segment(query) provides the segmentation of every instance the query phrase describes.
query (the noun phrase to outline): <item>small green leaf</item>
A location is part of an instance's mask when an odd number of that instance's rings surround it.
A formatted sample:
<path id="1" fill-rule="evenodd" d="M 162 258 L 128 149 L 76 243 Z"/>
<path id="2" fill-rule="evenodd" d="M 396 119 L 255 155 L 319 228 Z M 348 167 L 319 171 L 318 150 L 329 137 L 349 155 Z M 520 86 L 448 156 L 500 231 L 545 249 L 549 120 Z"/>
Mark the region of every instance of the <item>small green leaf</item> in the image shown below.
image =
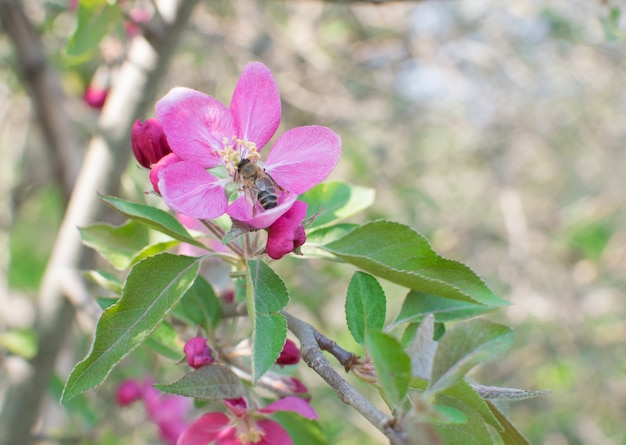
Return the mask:
<path id="1" fill-rule="evenodd" d="M 489 432 L 483 421 L 482 417 L 476 410 L 457 399 L 440 394 L 436 398 L 436 404 L 441 407 L 446 406 L 461 412 L 465 415 L 466 419 L 465 423 L 452 423 L 435 425 L 436 430 L 446 444 L 483 445 L 493 443 Z"/>
<path id="2" fill-rule="evenodd" d="M 20 328 L 18 329 L 11 329 L 0 333 L 0 347 L 14 354 L 30 360 L 37 354 L 38 348 L 38 339 L 36 334 L 32 329 Z"/>
<path id="3" fill-rule="evenodd" d="M 348 288 L 345 306 L 346 319 L 349 329 L 357 343 L 363 345 L 365 341 L 365 333 L 369 330 L 381 330 L 384 325 L 386 310 L 386 298 L 383 289 L 375 278 L 368 274 L 361 272 L 356 272 L 353 276 Z"/>
<path id="4" fill-rule="evenodd" d="M 203 277 L 199 276 L 195 281 L 191 288 L 187 291 L 181 300 L 180 304 L 174 309 L 173 315 L 187 322 L 191 325 L 201 326 L 206 329 L 215 329 L 221 319 L 222 313 L 222 309 L 220 301 L 215 294 L 213 288 Z"/>
<path id="5" fill-rule="evenodd" d="M 122 14 L 120 9 L 117 5 L 113 5 L 105 0 L 83 0 L 79 2 L 77 10 L 77 26 L 68 43 L 66 51 L 68 56 L 75 57 L 83 56 L 97 49 L 101 41 L 113 26 L 122 20 Z"/>
<path id="6" fill-rule="evenodd" d="M 154 385 L 155 388 L 163 392 L 184 396 L 191 397 L 201 400 L 235 399 L 241 397 L 245 394 L 241 379 L 229 368 L 223 365 L 217 364 L 212 364 L 190 372 L 173 384 L 165 385 Z"/>
<path id="7" fill-rule="evenodd" d="M 279 356 L 285 343 L 287 332 L 287 324 L 283 315 L 279 313 L 287 304 L 289 300 L 289 294 L 282 280 L 266 263 L 258 260 L 249 260 L 248 265 L 248 271 L 246 277 L 246 295 L 248 311 L 252 326 L 252 376 L 254 383 L 269 369 Z"/>
<path id="8" fill-rule="evenodd" d="M 336 256 L 374 275 L 417 291 L 435 294 L 441 297 L 494 307 L 509 304 L 495 295 L 473 271 L 463 264 L 443 258 L 434 252 L 426 240 L 418 233 L 409 227 L 401 224 L 387 221 L 376 221 L 359 227 L 338 240 L 321 247 Z"/>
<path id="9" fill-rule="evenodd" d="M 469 384 L 466 380 L 462 379 L 456 382 L 457 383 L 443 391 L 442 394 L 457 399 L 480 414 L 485 422 L 494 428 L 498 431 L 502 431 L 502 426 L 498 421 L 491 411 L 488 406 L 479 393 L 475 390 L 474 386 Z"/>
<path id="10" fill-rule="evenodd" d="M 403 323 L 410 323 L 420 321 L 428 314 L 435 314 L 437 322 L 443 322 L 454 321 L 473 317 L 494 310 L 494 307 L 464 301 L 445 298 L 435 295 L 411 290 L 407 295 L 400 311 L 395 320 L 391 323 L 387 329 L 392 329 Z"/>
<path id="11" fill-rule="evenodd" d="M 122 292 L 123 284 L 122 280 L 116 276 L 110 273 L 96 270 L 86 272 L 86 277 L 90 279 L 94 282 L 102 287 L 119 295 Z"/>
<path id="12" fill-rule="evenodd" d="M 503 445 L 530 445 L 530 443 L 501 411 L 496 407 L 494 403 L 490 401 L 486 401 L 486 404 L 502 426 L 502 430 L 498 431 L 503 441 Z"/>
<path id="13" fill-rule="evenodd" d="M 78 394 L 102 383 L 115 365 L 139 345 L 155 330 L 192 284 L 198 273 L 200 259 L 164 253 L 145 259 L 132 268 L 125 283 L 123 292 L 119 301 L 105 311 L 98 322 L 92 348 L 86 358 L 75 366 L 66 383 L 62 397 L 62 403 L 67 402 Z"/>
<path id="14" fill-rule="evenodd" d="M 433 340 L 434 334 L 434 316 L 431 314 L 425 317 L 417 329 L 413 337 L 407 346 L 406 351 L 411 361 L 411 374 L 413 376 L 428 380 L 430 378 L 434 356 L 438 344 Z"/>
<path id="15" fill-rule="evenodd" d="M 373 360 L 380 385 L 386 398 L 392 407 L 399 406 L 408 389 L 411 378 L 411 366 L 409 357 L 407 356 L 399 342 L 395 338 L 380 332 L 367 331 L 366 334 L 366 347 Z"/>
<path id="16" fill-rule="evenodd" d="M 118 270 L 124 270 L 130 266 L 135 255 L 149 244 L 149 234 L 146 226 L 133 221 L 129 221 L 123 225 L 118 227 L 107 224 L 96 224 L 79 229 L 84 244 L 96 250 Z"/>
<path id="17" fill-rule="evenodd" d="M 110 206 L 126 216 L 130 218 L 182 242 L 188 243 L 201 248 L 207 248 L 202 243 L 194 239 L 182 225 L 170 214 L 154 207 L 138 203 L 134 203 L 110 196 L 102 195 L 101 199 Z"/>
<path id="18" fill-rule="evenodd" d="M 328 445 L 328 441 L 318 421 L 306 419 L 295 413 L 287 411 L 283 411 L 281 412 L 277 412 L 272 415 L 288 433 L 291 439 L 294 444 L 319 445 Z"/>
<path id="19" fill-rule="evenodd" d="M 433 365 L 430 383 L 426 393 L 434 394 L 451 386 L 463 377 L 473 367 L 479 363 L 493 359 L 509 347 L 513 339 L 513 332 L 510 328 L 483 319 L 475 319 L 458 325 L 446 332 L 439 342 Z"/>
<path id="20" fill-rule="evenodd" d="M 172 325 L 166 322 L 162 322 L 145 341 L 145 345 L 149 347 L 161 355 L 177 362 L 181 360 L 184 356 L 183 349 L 183 345 L 179 340 L 178 336 Z"/>
<path id="21" fill-rule="evenodd" d="M 310 227 L 320 227 L 325 226 L 338 220 L 344 219 L 357 213 L 372 205 L 374 201 L 375 191 L 372 189 L 353 185 L 337 181 L 330 181 L 318 185 L 298 197 L 300 200 L 304 201 L 308 204 L 307 217 L 317 214 L 313 222 Z"/>
<path id="22" fill-rule="evenodd" d="M 498 401 L 516 401 L 539 397 L 550 393 L 550 390 L 528 390 L 512 388 L 489 386 L 480 385 L 476 384 L 472 384 L 472 389 L 478 393 L 482 399 Z"/>

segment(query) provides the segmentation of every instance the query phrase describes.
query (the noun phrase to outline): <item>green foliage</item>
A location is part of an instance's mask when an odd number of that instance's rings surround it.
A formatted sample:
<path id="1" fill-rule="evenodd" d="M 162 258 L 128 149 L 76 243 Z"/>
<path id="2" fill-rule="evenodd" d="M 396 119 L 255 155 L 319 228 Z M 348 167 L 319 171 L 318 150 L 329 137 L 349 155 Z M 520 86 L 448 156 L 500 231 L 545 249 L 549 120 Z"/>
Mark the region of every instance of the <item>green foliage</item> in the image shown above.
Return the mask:
<path id="1" fill-rule="evenodd" d="M 298 198 L 308 204 L 307 217 L 315 217 L 310 227 L 315 228 L 322 227 L 356 214 L 370 206 L 374 201 L 375 191 L 372 189 L 353 185 L 338 181 L 331 181 L 317 185 Z"/>
<path id="2" fill-rule="evenodd" d="M 297 414 L 289 412 L 277 412 L 272 415 L 287 431 L 294 444 L 319 445 L 326 445 L 329 443 L 321 428 L 320 423 L 316 421 L 305 419 Z"/>
<path id="3" fill-rule="evenodd" d="M 248 311 L 252 326 L 252 376 L 254 383 L 266 372 L 279 356 L 285 343 L 287 332 L 287 323 L 283 315 L 279 313 L 287 304 L 289 300 L 289 294 L 285 285 L 278 275 L 264 262 L 257 260 L 249 260 L 248 265 L 248 272 L 246 276 L 246 296 Z"/>
<path id="4" fill-rule="evenodd" d="M 435 294 L 443 297 L 491 307 L 502 306 L 508 304 L 495 295 L 473 271 L 463 264 L 442 258 L 434 252 L 426 240 L 418 233 L 409 227 L 401 224 L 387 221 L 376 221 L 359 227 L 341 238 L 322 247 L 325 250 L 367 272 L 414 290 Z"/>
<path id="5" fill-rule="evenodd" d="M 374 362 L 379 382 L 385 398 L 392 407 L 398 406 L 407 392 L 411 378 L 411 369 L 410 360 L 400 344 L 395 338 L 380 332 L 368 332 L 366 334 L 366 347 Z"/>
<path id="6" fill-rule="evenodd" d="M 201 248 L 206 248 L 203 244 L 194 239 L 182 225 L 170 214 L 157 208 L 142 204 L 134 203 L 110 196 L 102 196 L 101 199 L 106 203 L 121 213 L 134 220 L 142 223 L 153 229 L 163 233 L 177 240 L 188 243 Z"/>
<path id="7" fill-rule="evenodd" d="M 111 28 L 118 23 L 122 17 L 122 12 L 118 6 L 105 0 L 80 0 L 77 11 L 77 26 L 66 47 L 66 54 L 73 60 L 77 61 L 84 60 L 90 56 L 92 52 L 96 51 L 101 41 L 108 33 Z"/>
<path id="8" fill-rule="evenodd" d="M 95 224 L 91 226 L 80 229 L 81 236 L 84 244 L 96 250 L 115 267 L 120 270 L 126 270 L 133 262 L 134 257 L 145 247 L 149 244 L 149 233 L 148 228 L 144 225 L 133 221 L 129 221 L 123 225 L 118 227 L 107 224 Z"/>
<path id="9" fill-rule="evenodd" d="M 235 399 L 244 396 L 245 392 L 240 378 L 230 370 L 227 366 L 216 364 L 202 367 L 188 373 L 175 383 L 167 385 L 154 385 L 158 390 L 168 393 L 191 397 L 201 400 Z"/>
<path id="10" fill-rule="evenodd" d="M 458 381 L 473 367 L 478 364 L 492 359 L 498 356 L 509 347 L 513 339 L 513 331 L 509 328 L 483 319 L 474 319 L 455 326 L 444 334 L 440 340 L 434 358 L 432 372 L 427 392 L 429 394 L 434 394 L 451 386 Z"/>
<path id="11" fill-rule="evenodd" d="M 179 305 L 173 310 L 173 315 L 187 322 L 189 325 L 202 327 L 209 332 L 214 330 L 220 321 L 222 316 L 222 310 L 221 303 L 215 294 L 212 286 L 203 277 L 198 276 L 191 287 L 185 294 L 181 300 Z"/>
<path id="12" fill-rule="evenodd" d="M 384 324 L 386 311 L 386 300 L 384 292 L 382 288 L 375 278 L 368 274 L 360 272 L 356 272 L 353 276 L 349 286 L 346 298 L 345 310 L 348 327 L 354 338 L 360 344 L 364 344 L 366 332 L 374 330 L 381 330 Z"/>
<path id="13" fill-rule="evenodd" d="M 199 270 L 199 259 L 164 253 L 146 259 L 136 265 L 131 271 L 125 283 L 121 299 L 106 310 L 98 322 L 92 347 L 87 357 L 75 366 L 66 383 L 62 397 L 62 403 L 67 402 L 80 393 L 101 384 L 114 366 L 148 337 L 159 325 L 193 283 Z"/>
<path id="14" fill-rule="evenodd" d="M 0 349 L 4 349 L 9 352 L 27 359 L 31 359 L 36 355 L 38 348 L 38 340 L 34 331 L 30 329 L 21 328 L 19 329 L 10 329 L 0 333 Z"/>

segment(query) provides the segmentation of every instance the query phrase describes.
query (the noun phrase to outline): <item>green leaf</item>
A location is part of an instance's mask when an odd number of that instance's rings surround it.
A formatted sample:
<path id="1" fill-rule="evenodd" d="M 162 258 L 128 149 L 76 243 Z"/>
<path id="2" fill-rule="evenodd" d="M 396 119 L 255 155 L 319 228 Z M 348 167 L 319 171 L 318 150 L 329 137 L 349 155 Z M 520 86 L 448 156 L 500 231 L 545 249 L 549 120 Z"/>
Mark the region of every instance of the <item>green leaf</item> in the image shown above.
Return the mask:
<path id="1" fill-rule="evenodd" d="M 441 393 L 445 395 L 457 399 L 480 414 L 485 422 L 494 428 L 500 432 L 503 428 L 479 393 L 477 393 L 473 386 L 469 384 L 466 380 L 462 379 Z"/>
<path id="2" fill-rule="evenodd" d="M 516 401 L 539 397 L 550 393 L 550 390 L 528 390 L 512 388 L 489 386 L 475 384 L 471 384 L 472 388 L 484 399 L 498 401 Z"/>
<path id="3" fill-rule="evenodd" d="M 368 274 L 361 272 L 356 272 L 353 276 L 348 288 L 345 306 L 346 319 L 349 329 L 357 343 L 363 345 L 365 341 L 365 333 L 369 330 L 381 330 L 384 325 L 386 310 L 386 298 L 383 289 L 375 278 Z"/>
<path id="4" fill-rule="evenodd" d="M 283 315 L 279 313 L 287 304 L 289 300 L 289 294 L 282 280 L 266 263 L 258 260 L 249 260 L 248 265 L 248 272 L 246 276 L 246 295 L 248 311 L 252 326 L 252 377 L 254 383 L 269 369 L 279 356 L 285 343 L 287 332 L 287 324 Z"/>
<path id="5" fill-rule="evenodd" d="M 406 347 L 406 351 L 411 361 L 411 374 L 413 376 L 428 380 L 431 374 L 432 365 L 437 346 L 437 343 L 433 340 L 435 327 L 434 320 L 434 316 L 431 314 L 424 319 L 415 332 L 413 337 Z"/>
<path id="6" fill-rule="evenodd" d="M 145 259 L 132 268 L 125 283 L 123 292 L 119 301 L 105 311 L 98 322 L 94 340 L 91 350 L 85 359 L 76 365 L 66 382 L 61 401 L 65 403 L 80 393 L 101 384 L 114 366 L 139 345 L 155 330 L 192 284 L 198 273 L 200 259 L 164 253 Z"/>
<path id="7" fill-rule="evenodd" d="M 86 277 L 90 279 L 95 283 L 108 290 L 113 292 L 118 295 L 122 293 L 123 284 L 122 280 L 116 276 L 110 273 L 96 270 L 86 272 Z"/>
<path id="8" fill-rule="evenodd" d="M 465 423 L 454 423 L 433 425 L 445 444 L 483 445 L 493 443 L 490 433 L 484 423 L 481 415 L 474 409 L 455 398 L 439 394 L 436 400 L 437 405 L 450 407 L 463 413 L 467 419 Z"/>
<path id="9" fill-rule="evenodd" d="M 127 201 L 111 196 L 102 195 L 101 199 L 110 206 L 126 216 L 130 218 L 182 242 L 188 243 L 201 248 L 207 248 L 202 243 L 194 239 L 182 225 L 170 214 L 162 210 L 146 205 Z"/>
<path id="10" fill-rule="evenodd" d="M 308 203 L 307 217 L 311 217 L 317 213 L 317 215 L 310 227 L 320 227 L 325 226 L 335 221 L 347 218 L 363 210 L 371 205 L 374 201 L 375 192 L 374 189 L 357 186 L 337 181 L 331 181 L 317 185 L 297 198 Z"/>
<path id="11" fill-rule="evenodd" d="M 501 411 L 496 407 L 494 403 L 490 401 L 486 401 L 486 403 L 493 414 L 502 426 L 502 430 L 498 431 L 503 441 L 504 445 L 530 445 L 530 443 Z"/>
<path id="12" fill-rule="evenodd" d="M 318 421 L 306 419 L 296 413 L 285 411 L 272 413 L 272 415 L 288 433 L 291 439 L 294 444 L 319 445 L 328 445 L 328 441 L 324 434 Z"/>
<path id="13" fill-rule="evenodd" d="M 38 339 L 36 334 L 33 330 L 24 328 L 19 328 L 17 329 L 10 329 L 0 333 L 0 347 L 14 354 L 27 359 L 31 359 L 36 355 L 38 348 Z"/>
<path id="14" fill-rule="evenodd" d="M 154 385 L 155 388 L 163 392 L 185 396 L 203 400 L 235 399 L 241 397 L 245 394 L 241 379 L 232 371 L 226 366 L 218 364 L 212 364 L 190 372 L 173 384 L 165 385 Z"/>
<path id="15" fill-rule="evenodd" d="M 341 238 L 359 226 L 356 224 L 341 223 L 335 225 L 319 228 L 307 233 L 306 243 L 301 247 L 301 251 L 304 257 L 319 258 L 323 258 L 329 260 L 338 260 L 335 256 L 319 248 L 319 247 Z"/>
<path id="16" fill-rule="evenodd" d="M 410 323 L 420 321 L 428 314 L 434 314 L 438 322 L 446 322 L 470 318 L 494 310 L 495 307 L 487 306 L 470 302 L 439 297 L 439 296 L 422 292 L 411 290 L 407 295 L 400 311 L 395 320 L 389 325 L 387 329 L 392 329 L 403 323 Z"/>
<path id="17" fill-rule="evenodd" d="M 73 57 L 83 56 L 97 49 L 101 41 L 108 33 L 111 27 L 122 20 L 122 15 L 121 11 L 117 5 L 113 5 L 105 0 L 80 0 L 77 10 L 77 26 L 67 45 L 67 55 Z"/>
<path id="18" fill-rule="evenodd" d="M 215 294 L 213 288 L 203 277 L 199 276 L 195 281 L 191 288 L 187 291 L 181 300 L 180 304 L 174 309 L 173 315 L 185 321 L 191 325 L 201 326 L 206 329 L 215 329 L 221 319 L 222 313 L 222 309 L 220 301 Z"/>
<path id="19" fill-rule="evenodd" d="M 96 224 L 79 229 L 84 244 L 96 250 L 118 270 L 123 270 L 129 267 L 137 253 L 149 244 L 149 233 L 146 226 L 133 221 L 129 221 L 121 226 L 115 226 L 107 224 Z"/>
<path id="20" fill-rule="evenodd" d="M 463 264 L 443 258 L 434 252 L 426 240 L 418 233 L 409 227 L 401 224 L 387 221 L 376 221 L 359 227 L 338 240 L 321 247 L 342 259 L 374 275 L 414 290 L 438 295 L 447 298 L 494 307 L 509 304 L 495 295 L 473 271 Z"/>
<path id="21" fill-rule="evenodd" d="M 145 345 L 149 347 L 161 355 L 177 362 L 181 360 L 184 356 L 183 349 L 183 344 L 179 341 L 177 333 L 171 325 L 166 322 L 162 322 L 145 341 Z"/>
<path id="22" fill-rule="evenodd" d="M 407 356 L 399 342 L 395 338 L 380 332 L 367 331 L 366 334 L 366 347 L 373 360 L 380 385 L 386 398 L 393 408 L 399 406 L 408 389 L 411 378 L 411 366 L 409 357 Z"/>
<path id="23" fill-rule="evenodd" d="M 475 319 L 458 325 L 446 332 L 439 342 L 433 365 L 430 383 L 426 393 L 434 394 L 451 386 L 463 377 L 473 367 L 479 363 L 495 358 L 511 345 L 513 338 L 513 332 L 510 328 L 483 319 Z"/>

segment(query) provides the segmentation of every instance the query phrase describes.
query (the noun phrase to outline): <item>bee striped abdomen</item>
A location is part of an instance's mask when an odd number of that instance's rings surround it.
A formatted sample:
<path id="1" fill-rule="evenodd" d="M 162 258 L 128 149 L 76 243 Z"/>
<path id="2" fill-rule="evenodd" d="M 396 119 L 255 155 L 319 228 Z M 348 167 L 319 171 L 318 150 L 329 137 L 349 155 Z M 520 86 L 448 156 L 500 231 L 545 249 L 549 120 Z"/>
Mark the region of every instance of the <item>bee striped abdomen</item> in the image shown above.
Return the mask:
<path id="1" fill-rule="evenodd" d="M 278 199 L 274 191 L 262 190 L 258 192 L 257 198 L 259 203 L 263 209 L 268 210 L 274 208 L 278 205 Z"/>

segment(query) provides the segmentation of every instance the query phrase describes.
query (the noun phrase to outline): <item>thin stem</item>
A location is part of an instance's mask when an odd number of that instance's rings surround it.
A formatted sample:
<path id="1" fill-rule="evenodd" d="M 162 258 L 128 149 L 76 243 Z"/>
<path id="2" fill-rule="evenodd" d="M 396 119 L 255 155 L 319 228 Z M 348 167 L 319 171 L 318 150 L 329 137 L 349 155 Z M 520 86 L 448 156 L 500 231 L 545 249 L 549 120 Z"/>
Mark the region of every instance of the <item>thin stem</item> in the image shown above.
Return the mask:
<path id="1" fill-rule="evenodd" d="M 297 336 L 301 345 L 301 356 L 308 366 L 320 375 L 346 404 L 350 405 L 386 436 L 388 437 L 392 445 L 411 445 L 410 440 L 406 433 L 398 428 L 395 419 L 382 412 L 338 374 L 326 359 L 316 339 L 320 334 L 313 326 L 282 310 L 282 314 L 287 319 L 289 330 Z"/>

